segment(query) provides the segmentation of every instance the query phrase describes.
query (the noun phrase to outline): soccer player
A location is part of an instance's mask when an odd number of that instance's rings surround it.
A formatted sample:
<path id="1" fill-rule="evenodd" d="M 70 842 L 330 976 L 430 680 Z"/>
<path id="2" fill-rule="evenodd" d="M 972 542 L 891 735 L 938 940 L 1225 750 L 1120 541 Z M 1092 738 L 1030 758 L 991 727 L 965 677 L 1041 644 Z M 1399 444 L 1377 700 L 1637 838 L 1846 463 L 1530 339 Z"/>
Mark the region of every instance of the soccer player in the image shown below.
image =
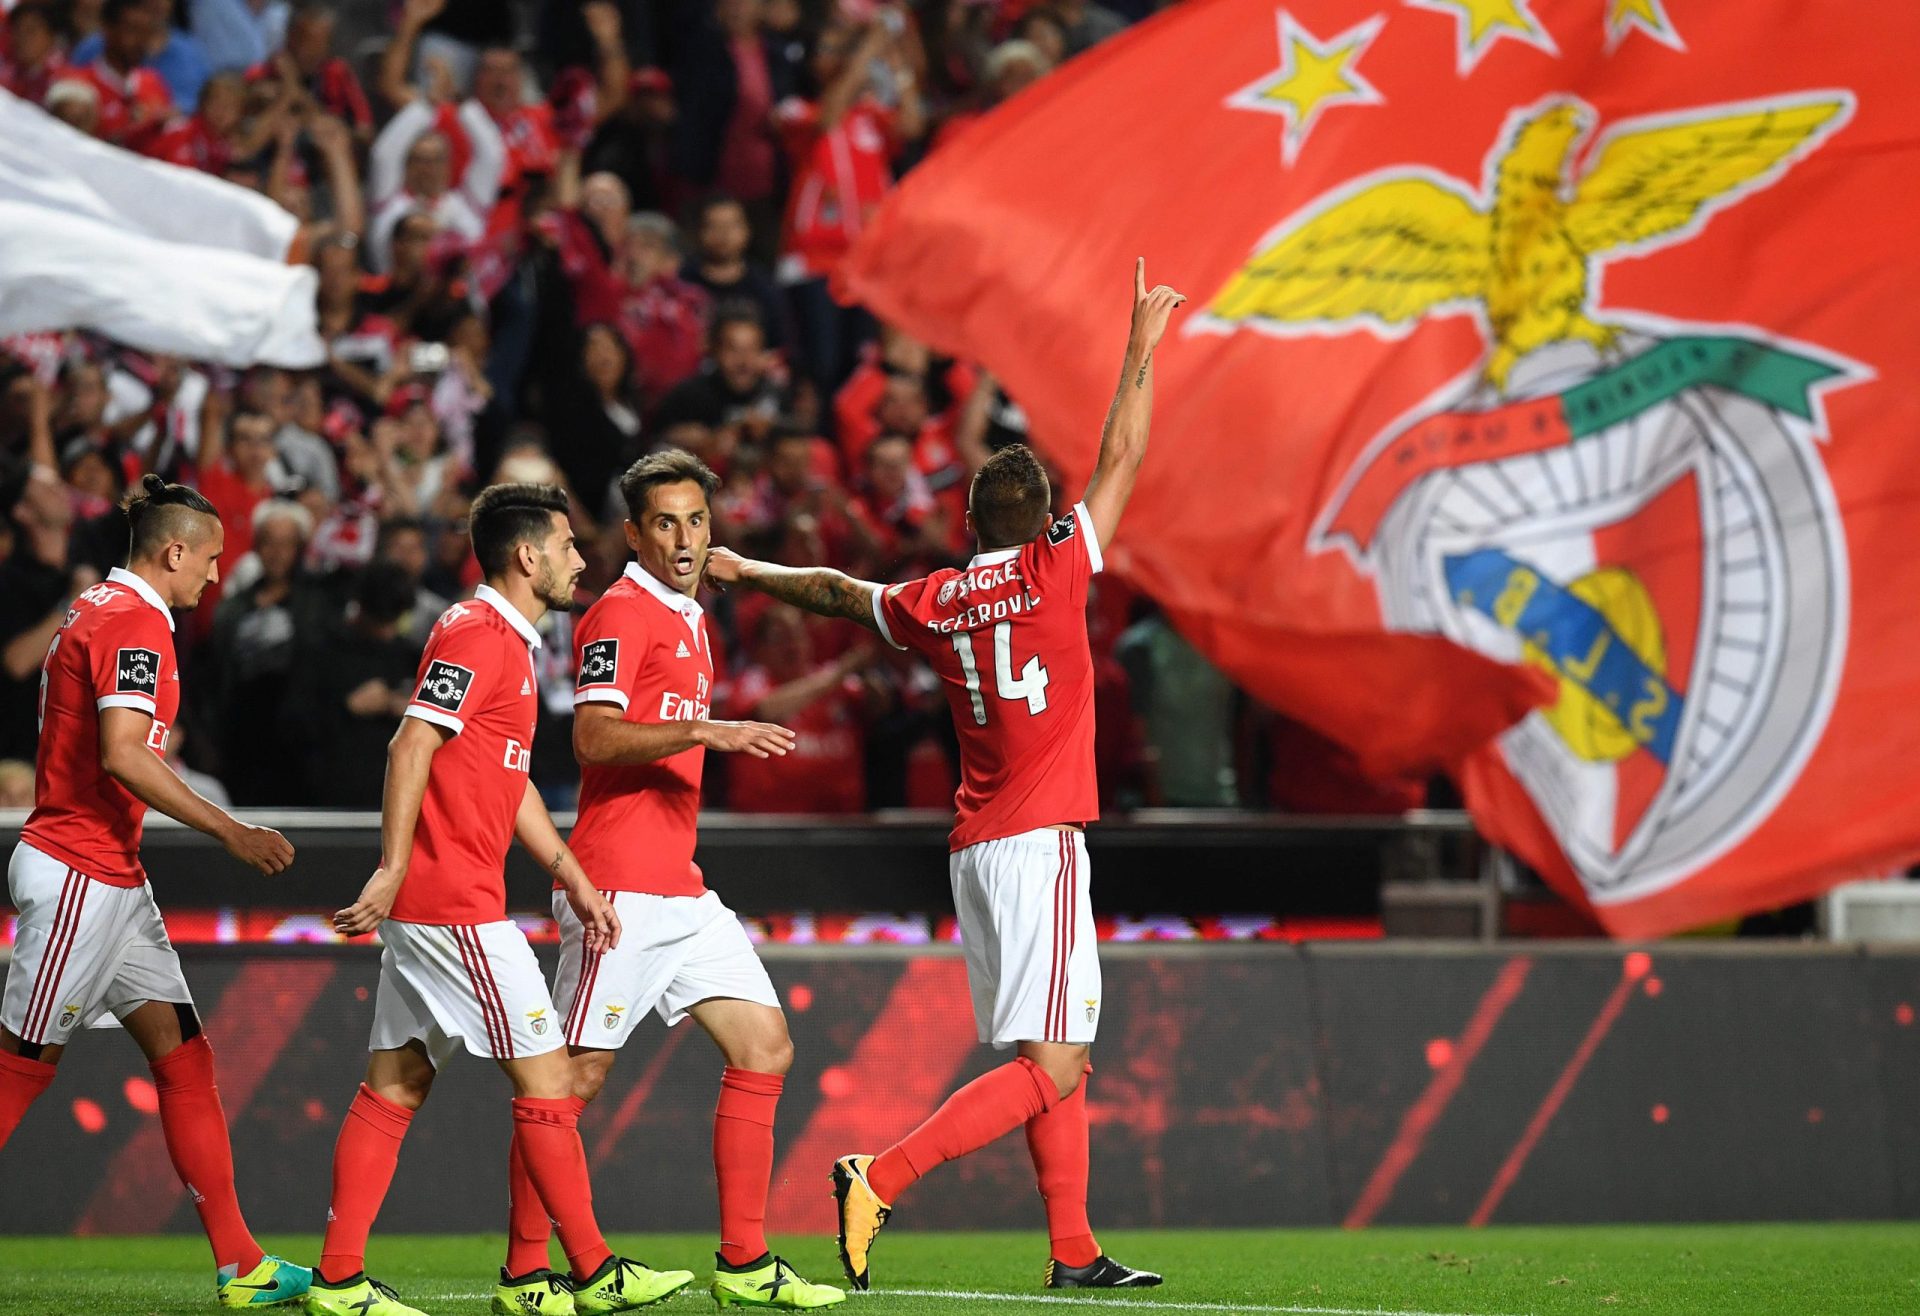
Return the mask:
<path id="1" fill-rule="evenodd" d="M 506 914 L 503 866 L 510 840 L 518 839 L 555 877 L 591 951 L 611 951 L 620 941 L 620 919 L 561 840 L 528 775 L 539 693 L 532 653 L 542 644 L 534 624 L 551 608 L 567 608 L 582 565 L 568 521 L 566 494 L 553 485 L 506 484 L 487 488 L 474 500 L 469 518 L 472 547 L 486 579 L 471 601 L 448 608 L 430 634 L 413 697 L 390 745 L 383 803 L 381 863 L 354 904 L 334 915 L 336 930 L 351 937 L 382 927 L 384 944 L 366 1079 L 351 1105 L 336 1146 L 327 1232 L 306 1305 L 312 1316 L 419 1316 L 363 1270 L 367 1238 L 392 1178 L 409 1121 L 427 1098 L 436 1074 L 459 1049 L 496 1060 L 512 1082 L 513 1154 L 527 1168 L 543 1210 L 556 1221 L 574 1280 L 551 1277 L 552 1310 L 591 1314 L 624 1311 L 664 1298 L 693 1280 L 689 1271 L 659 1273 L 610 1252 L 597 1225 L 559 1022 L 528 941 Z"/>
<path id="2" fill-rule="evenodd" d="M 1087 1219 L 1088 1139 L 1085 1074 L 1099 1015 L 1101 980 L 1089 896 L 1084 824 L 1096 818 L 1093 679 L 1085 615 L 1089 583 L 1121 518 L 1145 454 L 1153 393 L 1152 355 L 1183 296 L 1164 285 L 1147 290 L 1143 261 L 1136 263 L 1131 327 L 1122 374 L 1085 496 L 1065 517 L 1052 518 L 1049 480 L 1031 451 L 1019 444 L 994 453 L 971 483 L 967 520 L 980 549 L 967 567 L 884 588 L 825 569 L 787 569 L 714 550 L 707 574 L 718 585 L 740 582 L 818 614 L 851 619 L 929 660 L 942 680 L 961 740 L 962 775 L 950 848 L 950 872 L 980 1041 L 1017 1049 L 1017 1058 L 956 1091 L 928 1121 L 879 1156 L 843 1156 L 833 1168 L 842 1262 L 855 1288 L 868 1288 L 870 1247 L 903 1192 L 937 1165 L 970 1153 L 1024 1124 L 1048 1218 L 1052 1252 L 1044 1280 L 1048 1288 L 1151 1286 L 1160 1276 L 1124 1266 L 1101 1252 Z"/>
<path id="3" fill-rule="evenodd" d="M 844 1292 L 804 1280 L 770 1250 L 763 1230 L 774 1150 L 775 1111 L 793 1050 L 776 992 L 737 918 L 705 884 L 693 858 L 705 750 L 784 756 L 795 743 L 792 732 L 771 724 L 711 720 L 713 655 L 697 594 L 710 548 L 710 497 L 720 481 L 696 456 L 669 449 L 634 462 L 620 480 L 627 541 L 636 559 L 585 615 L 574 634 L 579 648 L 574 743 L 583 774 L 577 822 L 570 842 L 610 896 L 628 932 L 619 948 L 596 950 L 573 912 L 557 894 L 553 907 L 563 935 L 553 998 L 566 1006 L 565 1031 L 573 1056 L 573 1110 L 583 1110 L 602 1089 L 616 1056 L 640 1018 L 654 1010 L 670 1027 L 690 1016 L 709 1034 L 725 1059 L 712 1139 L 722 1228 L 712 1292 L 718 1304 L 800 1310 L 838 1304 Z M 511 1167 L 512 1225 L 499 1299 L 518 1312 L 518 1293 L 546 1267 L 548 1225 L 517 1157 Z"/>
<path id="4" fill-rule="evenodd" d="M 293 848 L 278 832 L 242 823 L 187 787 L 163 759 L 180 698 L 171 609 L 192 609 L 217 576 L 225 538 L 216 510 L 200 493 L 149 474 L 125 507 L 131 529 L 128 564 L 78 596 L 49 649 L 42 670 L 34 807 L 9 864 L 9 889 L 20 918 L 0 1012 L 0 1147 L 4 1145 L 34 1099 L 47 1089 L 73 1032 L 111 1014 L 118 1019 L 151 1063 L 168 1154 L 198 1209 L 217 1266 L 217 1301 L 228 1308 L 297 1302 L 308 1287 L 309 1271 L 264 1253 L 247 1227 L 236 1198 L 229 1132 L 216 1086 L 213 1056 L 138 855 L 144 815 L 151 807 L 219 840 L 231 855 L 265 875 L 277 874 L 292 864 Z"/>

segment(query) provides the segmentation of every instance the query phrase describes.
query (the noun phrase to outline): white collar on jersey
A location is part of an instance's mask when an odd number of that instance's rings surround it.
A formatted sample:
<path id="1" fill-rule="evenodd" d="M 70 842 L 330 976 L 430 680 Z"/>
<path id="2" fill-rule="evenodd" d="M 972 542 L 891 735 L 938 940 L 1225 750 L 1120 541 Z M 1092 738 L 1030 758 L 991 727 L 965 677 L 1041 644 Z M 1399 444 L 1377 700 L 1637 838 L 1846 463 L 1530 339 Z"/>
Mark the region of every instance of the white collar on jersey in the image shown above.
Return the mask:
<path id="1" fill-rule="evenodd" d="M 122 585 L 131 589 L 141 598 L 161 613 L 170 631 L 176 626 L 171 612 L 158 593 L 145 579 L 130 571 L 117 567 L 110 570 L 106 578 L 107 582 Z"/>
<path id="2" fill-rule="evenodd" d="M 983 565 L 991 565 L 1012 560 L 1018 557 L 1020 551 L 1017 547 L 976 554 L 970 561 L 966 569 L 970 570 Z"/>
<path id="3" fill-rule="evenodd" d="M 516 608 L 497 591 L 488 585 L 482 584 L 475 590 L 474 601 L 487 604 L 502 615 L 531 648 L 541 648 L 543 643 L 539 633 Z"/>
<path id="4" fill-rule="evenodd" d="M 636 562 L 628 562 L 623 574 L 684 618 L 689 626 L 694 626 L 697 620 L 703 616 L 704 609 L 698 601 L 670 588 Z"/>

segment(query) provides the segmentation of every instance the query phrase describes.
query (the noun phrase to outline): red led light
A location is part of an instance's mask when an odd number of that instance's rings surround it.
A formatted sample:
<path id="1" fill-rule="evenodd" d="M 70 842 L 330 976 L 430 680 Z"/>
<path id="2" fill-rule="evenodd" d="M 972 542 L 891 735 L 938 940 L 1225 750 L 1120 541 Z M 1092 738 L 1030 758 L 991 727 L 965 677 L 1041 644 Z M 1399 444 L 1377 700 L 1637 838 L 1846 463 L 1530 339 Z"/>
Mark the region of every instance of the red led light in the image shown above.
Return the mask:
<path id="1" fill-rule="evenodd" d="M 1651 1110 L 1651 1117 L 1654 1123 L 1663 1125 L 1668 1122 L 1670 1115 L 1669 1108 L 1664 1104 L 1656 1104 Z"/>
<path id="2" fill-rule="evenodd" d="M 845 1098 L 853 1093 L 855 1084 L 852 1077 L 844 1067 L 832 1066 L 823 1071 L 818 1082 L 823 1096 L 834 1099 Z"/>
<path id="3" fill-rule="evenodd" d="M 1437 1038 L 1429 1041 L 1425 1047 L 1425 1057 L 1429 1067 L 1436 1070 L 1444 1067 L 1453 1059 L 1454 1045 L 1451 1040 L 1444 1038 Z"/>
<path id="4" fill-rule="evenodd" d="M 151 1115 L 158 1112 L 159 1106 L 157 1091 L 151 1080 L 139 1077 L 129 1077 L 123 1085 L 123 1094 L 128 1105 L 138 1112 Z"/>
<path id="5" fill-rule="evenodd" d="M 1646 995 L 1650 997 L 1658 997 L 1663 989 L 1662 980 L 1656 976 L 1650 976 L 1644 981 L 1643 988 Z"/>
<path id="6" fill-rule="evenodd" d="M 814 991 L 807 984 L 794 984 L 787 993 L 787 1004 L 794 1012 L 806 1012 L 814 1002 Z"/>
<path id="7" fill-rule="evenodd" d="M 97 1103 L 89 1099 L 79 1098 L 72 1102 L 71 1110 L 75 1121 L 84 1132 L 90 1135 L 98 1134 L 105 1129 L 107 1122 L 106 1114 Z"/>
<path id="8" fill-rule="evenodd" d="M 1644 978 L 1651 971 L 1652 963 L 1651 956 L 1643 951 L 1635 951 L 1627 954 L 1623 960 L 1623 973 L 1629 980 L 1638 980 Z"/>

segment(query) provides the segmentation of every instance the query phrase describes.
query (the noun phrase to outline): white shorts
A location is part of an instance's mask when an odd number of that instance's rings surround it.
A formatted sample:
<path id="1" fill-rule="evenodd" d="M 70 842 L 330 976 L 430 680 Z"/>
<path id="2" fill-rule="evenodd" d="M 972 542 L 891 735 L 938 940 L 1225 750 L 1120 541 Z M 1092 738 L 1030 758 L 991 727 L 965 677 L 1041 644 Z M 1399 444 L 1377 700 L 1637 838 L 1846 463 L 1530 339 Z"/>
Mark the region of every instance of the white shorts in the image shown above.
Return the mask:
<path id="1" fill-rule="evenodd" d="M 1101 975 L 1089 891 L 1087 850 L 1083 833 L 1046 828 L 976 844 L 950 854 L 950 874 L 980 1041 L 1002 1049 L 1025 1040 L 1087 1045 L 1095 1039 L 1101 1001 Z"/>
<path id="2" fill-rule="evenodd" d="M 110 1017 L 123 1018 L 148 1001 L 191 1004 L 192 998 L 149 886 L 120 887 L 89 878 L 41 851 L 21 842 L 13 851 L 8 870 L 9 891 L 19 915 L 15 943 L 0 1009 L 0 1024 L 29 1043 L 64 1046 L 76 1029 Z"/>
<path id="3" fill-rule="evenodd" d="M 562 1046 L 561 1025 L 531 947 L 519 926 L 507 920 L 477 925 L 428 925 L 389 920 L 380 926 L 384 944 L 370 1050 L 395 1050 L 414 1040 L 422 1042 L 435 1069 L 442 1068 L 462 1043 L 472 1055 L 500 1060 L 525 1059 Z"/>
<path id="4" fill-rule="evenodd" d="M 619 1050 L 640 1016 L 653 1009 L 670 1027 L 682 1021 L 692 1005 L 713 998 L 739 999 L 779 1008 L 777 993 L 739 920 L 711 889 L 694 898 L 627 892 L 609 893 L 623 928 L 619 947 L 607 953 L 583 953 L 583 927 L 561 892 L 555 891 L 552 905 L 563 936 L 553 999 L 566 1003 L 565 1038 L 572 1045 L 594 1049 Z"/>

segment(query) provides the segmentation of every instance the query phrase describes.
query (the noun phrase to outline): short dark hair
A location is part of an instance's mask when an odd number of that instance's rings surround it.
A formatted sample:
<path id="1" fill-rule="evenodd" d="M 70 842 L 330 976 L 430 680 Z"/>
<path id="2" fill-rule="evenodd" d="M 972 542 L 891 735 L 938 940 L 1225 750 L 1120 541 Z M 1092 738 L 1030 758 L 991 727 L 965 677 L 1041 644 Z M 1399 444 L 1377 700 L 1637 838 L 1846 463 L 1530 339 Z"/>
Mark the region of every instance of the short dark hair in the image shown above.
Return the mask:
<path id="1" fill-rule="evenodd" d="M 469 515 L 469 530 L 474 553 L 484 574 L 492 578 L 506 571 L 515 549 L 523 543 L 544 541 L 552 529 L 551 515 L 569 513 L 568 495 L 559 485 L 511 483 L 488 486 L 473 501 Z"/>
<path id="2" fill-rule="evenodd" d="M 746 207 L 738 197 L 726 192 L 712 192 L 699 197 L 693 205 L 688 227 L 697 228 L 705 222 L 710 213 L 719 208 L 728 207 L 740 209 L 751 227 L 751 218 L 746 213 Z"/>
<path id="3" fill-rule="evenodd" d="M 427 534 L 428 526 L 423 518 L 411 515 L 394 515 L 381 520 L 377 528 L 373 554 L 377 560 L 397 536 L 407 533 Z"/>
<path id="4" fill-rule="evenodd" d="M 41 0 L 21 0 L 7 16 L 7 23 L 9 27 L 17 26 L 29 19 L 37 19 L 44 25 L 51 28 L 56 25 L 49 5 Z"/>
<path id="5" fill-rule="evenodd" d="M 708 340 L 710 352 L 717 351 L 725 331 L 729 326 L 750 325 L 761 337 L 763 345 L 767 338 L 767 328 L 759 311 L 753 303 L 743 298 L 735 298 L 722 301 L 715 309 Z"/>
<path id="6" fill-rule="evenodd" d="M 1030 447 L 1024 444 L 1013 444 L 994 452 L 974 478 L 968 503 L 982 551 L 1010 547 L 1029 542 L 1044 529 L 1051 501 L 1050 480 Z"/>
<path id="7" fill-rule="evenodd" d="M 407 615 L 415 605 L 417 597 L 415 584 L 409 574 L 397 564 L 376 561 L 363 568 L 355 584 L 352 597 L 361 617 L 376 624 L 396 622 Z"/>
<path id="8" fill-rule="evenodd" d="M 111 26 L 122 18 L 129 12 L 144 7 L 145 0 L 105 0 L 100 12 L 100 22 L 103 27 Z"/>
<path id="9" fill-rule="evenodd" d="M 659 486 L 684 482 L 697 483 L 709 500 L 719 487 L 720 479 L 705 463 L 692 453 L 682 449 L 671 448 L 652 453 L 634 462 L 620 478 L 619 487 L 630 520 L 637 524 L 646 516 L 650 491 Z"/>
<path id="10" fill-rule="evenodd" d="M 123 506 L 129 525 L 129 555 L 132 560 L 150 556 L 171 542 L 188 538 L 197 530 L 193 517 L 218 518 L 218 510 L 204 495 L 186 485 L 166 483 L 159 475 L 149 473 L 143 476 L 138 488 L 129 495 Z"/>

